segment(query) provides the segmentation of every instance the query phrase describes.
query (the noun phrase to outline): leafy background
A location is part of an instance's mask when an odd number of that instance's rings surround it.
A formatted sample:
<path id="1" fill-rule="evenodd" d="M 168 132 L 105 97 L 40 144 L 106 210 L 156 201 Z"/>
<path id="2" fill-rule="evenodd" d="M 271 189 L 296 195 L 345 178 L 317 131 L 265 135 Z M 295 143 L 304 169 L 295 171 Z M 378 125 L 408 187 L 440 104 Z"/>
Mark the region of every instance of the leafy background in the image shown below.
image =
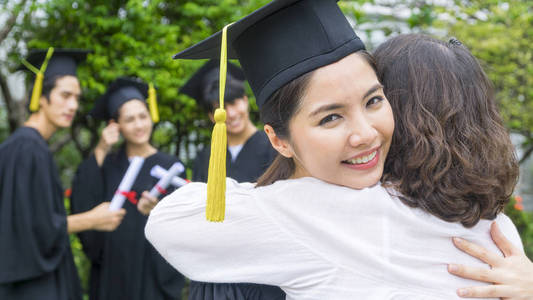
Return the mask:
<path id="1" fill-rule="evenodd" d="M 29 48 L 55 47 L 92 49 L 87 61 L 78 71 L 83 90 L 83 101 L 72 128 L 58 132 L 49 142 L 60 170 L 64 187 L 68 188 L 77 166 L 95 145 L 102 125 L 86 117 L 94 102 L 104 91 L 108 83 L 119 76 L 130 75 L 138 76 L 157 85 L 161 122 L 154 127 L 153 144 L 164 151 L 179 156 L 189 168 L 197 148 L 209 139 L 211 123 L 191 99 L 177 93 L 184 81 L 204 62 L 198 61 L 173 61 L 171 55 L 209 36 L 227 24 L 266 4 L 268 0 L 197 0 L 193 1 L 141 0 L 0 0 L 0 103 L 0 142 L 24 122 L 27 115 L 25 104 L 28 92 L 26 87 L 21 88 L 22 72 L 18 71 L 19 58 L 27 54 Z M 533 6 L 530 1 L 462 0 L 419 1 L 415 0 L 360 0 L 339 2 L 341 7 L 370 50 L 388 37 L 401 33 L 418 32 L 430 34 L 443 39 L 456 36 L 479 58 L 497 90 L 500 109 L 509 130 L 520 137 L 519 141 L 523 178 L 533 178 L 533 169 L 526 164 L 533 149 L 533 40 Z M 533 231 L 530 213 L 523 211 L 523 204 L 511 202 L 506 209 L 521 232 L 527 254 L 533 258 Z M 87 287 L 88 263 L 81 250 L 81 243 L 72 235 L 72 247 L 84 286 Z M 258 117 L 254 100 L 251 96 L 252 118 L 257 123 Z M 67 198 L 64 203 L 69 207 Z"/>

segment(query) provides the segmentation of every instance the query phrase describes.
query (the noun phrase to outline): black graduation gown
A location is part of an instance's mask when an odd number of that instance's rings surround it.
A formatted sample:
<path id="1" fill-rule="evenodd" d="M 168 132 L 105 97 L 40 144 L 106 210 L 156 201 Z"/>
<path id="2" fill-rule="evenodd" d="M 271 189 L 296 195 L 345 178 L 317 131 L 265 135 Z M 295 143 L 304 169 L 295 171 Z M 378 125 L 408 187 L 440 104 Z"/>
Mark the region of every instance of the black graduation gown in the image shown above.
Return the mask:
<path id="1" fill-rule="evenodd" d="M 231 152 L 228 151 L 227 158 L 227 176 L 232 178 L 240 182 L 255 182 L 270 165 L 277 153 L 272 147 L 264 131 L 257 131 L 244 144 L 235 161 L 231 161 Z M 245 283 L 234 284 L 224 283 L 211 283 L 191 281 L 189 300 L 280 300 L 285 299 L 285 294 L 279 287 L 264 285 Z M 207 145 L 198 155 L 194 162 L 193 175 L 193 181 L 207 182 L 208 167 L 210 152 L 210 145 Z"/>
<path id="2" fill-rule="evenodd" d="M 47 144 L 38 131 L 29 127 L 20 127 L 4 143 L 0 144 L 0 299 L 5 300 L 78 300 L 82 298 L 81 289 L 70 246 L 69 236 L 67 232 L 67 221 L 62 188 L 56 166 Z"/>
<path id="3" fill-rule="evenodd" d="M 232 178 L 239 182 L 255 182 L 266 170 L 270 165 L 277 153 L 272 147 L 264 131 L 258 129 L 245 143 L 234 162 L 232 159 L 231 152 L 227 151 L 227 176 Z M 210 145 L 206 145 L 197 156 L 194 162 L 192 181 L 203 182 L 207 182 L 210 152 Z"/>
<path id="4" fill-rule="evenodd" d="M 147 220 L 147 216 L 142 215 L 134 204 L 126 200 L 123 206 L 126 210 L 126 214 L 122 222 L 116 230 L 112 232 L 87 231 L 79 234 L 84 250 L 91 262 L 90 287 L 90 299 L 107 300 L 145 300 L 180 299 L 184 282 L 183 276 L 169 265 L 159 254 L 145 238 L 144 229 Z M 83 162 L 78 169 L 72 187 L 72 211 L 83 212 L 105 201 L 111 201 L 114 194 L 129 165 L 129 161 L 125 153 L 125 148 L 121 147 L 119 151 L 107 155 L 102 166 L 98 167 L 94 154 Z M 167 169 L 179 159 L 163 153 L 158 152 L 146 158 L 138 176 L 131 189 L 139 195 L 144 191 L 149 190 L 157 183 L 158 179 L 151 176 L 150 171 L 153 166 L 159 165 Z"/>

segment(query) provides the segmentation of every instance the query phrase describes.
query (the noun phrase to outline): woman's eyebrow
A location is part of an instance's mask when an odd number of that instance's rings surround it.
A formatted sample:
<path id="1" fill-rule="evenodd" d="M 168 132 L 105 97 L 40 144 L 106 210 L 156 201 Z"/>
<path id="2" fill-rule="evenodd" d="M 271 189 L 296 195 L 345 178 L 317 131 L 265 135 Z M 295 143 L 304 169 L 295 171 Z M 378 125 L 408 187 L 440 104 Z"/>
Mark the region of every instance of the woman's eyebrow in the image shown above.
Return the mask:
<path id="1" fill-rule="evenodd" d="M 337 103 L 333 103 L 331 104 L 324 105 L 318 108 L 309 114 L 310 117 L 312 117 L 323 112 L 339 109 L 343 108 L 346 105 Z"/>
<path id="2" fill-rule="evenodd" d="M 383 89 L 383 85 L 379 83 L 377 83 L 373 86 L 364 94 L 363 99 L 367 98 L 369 96 L 375 92 L 381 89 Z"/>

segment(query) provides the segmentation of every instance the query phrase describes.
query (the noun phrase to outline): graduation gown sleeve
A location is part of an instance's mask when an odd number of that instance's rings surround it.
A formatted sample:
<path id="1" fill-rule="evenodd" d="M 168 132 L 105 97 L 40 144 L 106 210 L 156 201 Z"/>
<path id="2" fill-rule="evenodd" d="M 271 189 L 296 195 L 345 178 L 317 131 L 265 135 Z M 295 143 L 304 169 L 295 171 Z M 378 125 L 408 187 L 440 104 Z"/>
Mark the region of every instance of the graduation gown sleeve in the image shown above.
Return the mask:
<path id="1" fill-rule="evenodd" d="M 90 210 L 99 204 L 104 201 L 104 184 L 102 172 L 96 161 L 95 156 L 92 155 L 79 166 L 72 184 L 71 207 L 73 213 L 81 213 Z M 101 254 L 104 241 L 103 232 L 91 230 L 78 233 L 81 242 L 85 253 L 92 262 L 99 262 L 101 259 Z"/>
<path id="2" fill-rule="evenodd" d="M 63 202 L 63 197 L 54 163 L 50 153 L 39 145 L 30 140 L 19 143 L 13 143 L 8 147 L 0 148 L 0 194 L 0 271 L 0 284 L 11 283 L 35 278 L 56 270 L 69 250 L 68 244 L 67 223 Z"/>

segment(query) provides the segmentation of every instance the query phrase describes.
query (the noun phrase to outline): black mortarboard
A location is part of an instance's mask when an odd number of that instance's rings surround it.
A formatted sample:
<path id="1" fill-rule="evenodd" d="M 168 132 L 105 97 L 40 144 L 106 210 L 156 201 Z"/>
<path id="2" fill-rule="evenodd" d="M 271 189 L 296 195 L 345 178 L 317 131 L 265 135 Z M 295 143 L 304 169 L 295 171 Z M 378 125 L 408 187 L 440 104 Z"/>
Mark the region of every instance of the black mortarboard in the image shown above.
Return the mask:
<path id="1" fill-rule="evenodd" d="M 126 77 L 121 77 L 112 82 L 103 96 L 102 96 L 96 101 L 95 105 L 89 114 L 94 117 L 99 119 L 108 120 L 114 117 L 122 104 L 128 101 L 135 99 L 145 101 L 148 96 L 148 85 L 138 78 Z"/>
<path id="2" fill-rule="evenodd" d="M 210 107 L 211 103 L 208 102 L 213 99 L 206 99 L 204 94 L 206 87 L 210 86 L 214 82 L 219 82 L 220 61 L 217 59 L 211 59 L 195 72 L 193 75 L 180 90 L 180 93 L 183 93 L 191 97 L 197 101 L 197 103 L 204 107 Z M 242 69 L 235 65 L 228 62 L 227 67 L 227 79 L 228 83 L 235 80 L 242 82 L 246 80 Z"/>
<path id="3" fill-rule="evenodd" d="M 45 78 L 49 78 L 57 75 L 61 76 L 68 75 L 76 76 L 77 65 L 85 60 L 87 55 L 91 51 L 79 49 L 55 49 L 50 59 L 47 67 L 44 73 Z M 34 49 L 36 50 L 31 50 L 26 60 L 32 65 L 38 69 L 40 68 L 44 61 L 48 51 L 48 49 Z"/>
<path id="4" fill-rule="evenodd" d="M 323 66 L 333 63 L 354 52 L 365 49 L 364 44 L 357 36 L 337 5 L 335 0 L 275 0 L 233 24 L 227 29 L 228 41 L 228 58 L 235 58 L 239 60 L 249 83 L 255 95 L 258 106 L 262 106 L 272 93 L 291 81 L 304 74 Z M 174 59 L 203 59 L 220 57 L 221 31 L 201 42 L 175 55 Z"/>
<path id="5" fill-rule="evenodd" d="M 29 106 L 30 111 L 35 112 L 39 110 L 39 102 L 42 92 L 43 80 L 57 76 L 64 76 L 69 75 L 76 76 L 76 71 L 78 63 L 84 61 L 87 55 L 91 51 L 79 49 L 55 49 L 51 47 L 46 50 L 40 49 L 31 50 L 26 60 L 22 59 L 21 61 L 24 66 L 36 74 Z M 23 69 L 22 65 L 19 69 Z"/>

